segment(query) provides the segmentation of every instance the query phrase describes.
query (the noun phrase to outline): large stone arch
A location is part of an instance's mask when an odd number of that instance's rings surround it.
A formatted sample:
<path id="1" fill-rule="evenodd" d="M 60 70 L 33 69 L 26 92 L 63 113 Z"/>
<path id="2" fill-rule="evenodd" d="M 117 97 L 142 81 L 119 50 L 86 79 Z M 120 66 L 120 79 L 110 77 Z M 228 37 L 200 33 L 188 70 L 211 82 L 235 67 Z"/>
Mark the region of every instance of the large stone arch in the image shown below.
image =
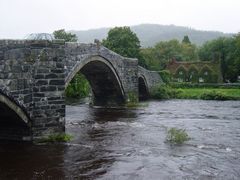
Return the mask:
<path id="1" fill-rule="evenodd" d="M 22 105 L 7 93 L 6 93 L 1 90 L 0 91 L 0 139 L 17 140 L 31 140 L 31 124 L 30 117 L 27 112 Z"/>
<path id="2" fill-rule="evenodd" d="M 148 99 L 150 95 L 147 81 L 145 77 L 143 76 L 145 75 L 139 75 L 138 80 L 138 86 L 139 100 L 144 100 Z"/>
<path id="3" fill-rule="evenodd" d="M 68 74 L 65 80 L 65 89 L 69 84 L 70 82 L 77 73 L 80 72 L 84 75 L 89 82 L 90 85 L 92 89 L 93 95 L 93 104 L 97 106 L 115 106 L 123 105 L 125 100 L 125 94 L 124 89 L 122 85 L 122 83 L 118 74 L 111 62 L 104 58 L 98 55 L 93 55 L 79 61 L 76 64 Z"/>

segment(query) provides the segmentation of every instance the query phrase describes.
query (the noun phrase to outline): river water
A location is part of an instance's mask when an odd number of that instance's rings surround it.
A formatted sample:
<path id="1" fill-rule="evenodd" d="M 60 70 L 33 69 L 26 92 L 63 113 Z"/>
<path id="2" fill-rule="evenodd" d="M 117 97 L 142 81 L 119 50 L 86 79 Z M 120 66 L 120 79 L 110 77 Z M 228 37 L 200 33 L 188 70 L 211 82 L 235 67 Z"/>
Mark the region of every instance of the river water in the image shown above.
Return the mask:
<path id="1" fill-rule="evenodd" d="M 67 114 L 66 119 L 67 124 L 66 129 L 67 133 L 71 134 L 75 137 L 71 142 L 66 144 L 38 145 L 2 142 L 0 145 L 0 179 L 104 179 L 111 180 L 115 179 L 126 180 L 138 180 L 197 179 L 240 179 L 240 101 L 212 101 L 190 100 L 171 100 L 167 101 L 149 101 L 139 108 L 130 110 L 122 109 L 101 109 L 91 108 L 86 104 L 82 104 L 68 105 L 66 110 Z M 192 139 L 182 145 L 171 145 L 165 141 L 167 130 L 172 127 L 184 128 Z"/>

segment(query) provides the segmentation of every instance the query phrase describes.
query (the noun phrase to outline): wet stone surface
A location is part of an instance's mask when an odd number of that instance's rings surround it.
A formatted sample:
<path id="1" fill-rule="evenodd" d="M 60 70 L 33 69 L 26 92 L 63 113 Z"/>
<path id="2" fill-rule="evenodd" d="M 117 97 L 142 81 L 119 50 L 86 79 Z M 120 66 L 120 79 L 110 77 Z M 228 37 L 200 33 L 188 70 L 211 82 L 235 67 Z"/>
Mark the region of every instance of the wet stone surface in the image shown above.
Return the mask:
<path id="1" fill-rule="evenodd" d="M 0 179 L 102 179 L 198 179 L 240 179 L 240 101 L 226 101 L 222 102 L 216 101 L 186 100 L 171 100 L 169 101 L 152 101 L 148 102 L 148 106 L 140 108 L 136 110 L 124 110 L 94 109 L 85 104 L 68 105 L 66 113 L 67 133 L 72 134 L 75 138 L 68 144 L 37 145 L 3 142 L 0 143 Z M 165 142 L 167 129 L 172 127 L 182 128 L 186 130 L 192 139 L 183 145 L 173 146 Z"/>

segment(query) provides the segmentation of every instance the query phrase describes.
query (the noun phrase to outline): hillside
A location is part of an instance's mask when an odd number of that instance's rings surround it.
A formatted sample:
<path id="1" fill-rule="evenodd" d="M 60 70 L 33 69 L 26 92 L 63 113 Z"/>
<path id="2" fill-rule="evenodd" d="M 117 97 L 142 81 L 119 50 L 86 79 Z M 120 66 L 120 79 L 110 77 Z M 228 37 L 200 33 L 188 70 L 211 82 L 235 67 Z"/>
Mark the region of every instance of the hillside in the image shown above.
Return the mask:
<path id="1" fill-rule="evenodd" d="M 134 31 L 140 39 L 142 47 L 147 47 L 154 46 L 157 42 L 162 41 L 164 41 L 172 39 L 177 39 L 181 41 L 183 39 L 184 35 L 188 35 L 190 39 L 190 41 L 198 45 L 202 45 L 204 42 L 217 38 L 221 36 L 230 36 L 233 34 L 228 34 L 216 31 L 206 31 L 196 30 L 191 28 L 179 26 L 171 25 L 167 25 L 145 24 L 140 24 L 142 25 L 131 26 L 132 31 Z M 97 29 L 94 29 L 82 31 L 79 31 L 73 30 L 69 32 L 74 33 L 77 35 L 80 42 L 89 43 L 94 41 L 94 39 L 98 39 L 101 40 L 106 37 L 108 32 L 110 28 L 101 28 Z"/>

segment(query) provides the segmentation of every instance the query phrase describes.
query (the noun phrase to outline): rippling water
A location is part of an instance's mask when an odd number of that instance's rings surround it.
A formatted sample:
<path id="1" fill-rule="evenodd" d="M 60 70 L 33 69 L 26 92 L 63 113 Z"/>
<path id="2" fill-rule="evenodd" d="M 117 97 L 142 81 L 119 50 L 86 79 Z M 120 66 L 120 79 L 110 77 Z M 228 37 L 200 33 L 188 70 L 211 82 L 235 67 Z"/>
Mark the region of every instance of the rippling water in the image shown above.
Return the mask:
<path id="1" fill-rule="evenodd" d="M 67 133 L 74 135 L 74 140 L 67 144 L 49 145 L 39 145 L 8 143 L 0 143 L 0 179 L 103 179 L 119 179 L 123 180 L 146 179 L 224 179 L 240 179 L 240 101 L 212 101 L 190 100 L 170 100 L 168 101 L 152 101 L 148 102 L 148 106 L 132 110 L 94 109 L 85 104 L 72 105 L 67 106 L 67 123 L 66 127 Z M 183 145 L 174 146 L 165 142 L 167 129 L 172 127 L 182 128 L 186 130 L 192 139 Z"/>

